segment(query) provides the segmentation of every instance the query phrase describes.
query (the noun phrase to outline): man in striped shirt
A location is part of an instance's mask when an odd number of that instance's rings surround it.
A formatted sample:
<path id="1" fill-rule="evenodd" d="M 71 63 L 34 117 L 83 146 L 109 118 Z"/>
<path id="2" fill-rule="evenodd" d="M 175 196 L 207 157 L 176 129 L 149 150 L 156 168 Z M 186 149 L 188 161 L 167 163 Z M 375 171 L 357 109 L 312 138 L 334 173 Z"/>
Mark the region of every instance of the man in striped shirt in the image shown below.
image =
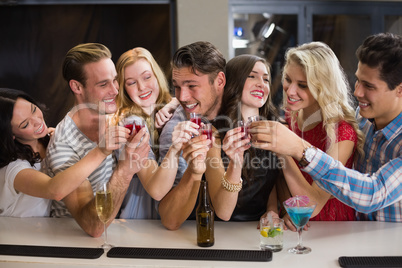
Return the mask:
<path id="1" fill-rule="evenodd" d="M 402 222 L 402 37 L 388 33 L 369 36 L 358 49 L 356 53 L 359 61 L 356 73 L 356 81 L 354 94 L 359 103 L 358 114 L 359 126 L 366 136 L 364 148 L 365 156 L 359 155 L 354 170 L 345 168 L 342 164 L 300 138 L 285 126 L 275 122 L 257 122 L 251 126 L 257 131 L 256 137 L 261 143 L 255 145 L 261 148 L 273 151 L 277 153 L 294 157 L 304 169 L 303 170 L 311 175 L 318 185 L 337 198 L 360 212 L 370 213 L 366 219 L 383 221 Z"/>
<path id="2" fill-rule="evenodd" d="M 57 126 L 54 134 L 47 148 L 47 156 L 45 160 L 46 171 L 51 177 L 77 162 L 106 138 L 114 139 L 119 146 L 126 143 L 129 131 L 123 127 L 110 128 L 110 136 L 107 135 L 107 115 L 116 112 L 115 98 L 118 92 L 117 74 L 108 48 L 101 44 L 91 43 L 76 45 L 66 55 L 63 65 L 63 75 L 74 95 L 75 101 L 74 106 Z M 104 230 L 104 225 L 99 219 L 95 208 L 94 193 L 97 182 L 109 182 L 113 198 L 114 209 L 112 217 L 114 218 L 119 210 L 133 175 L 141 168 L 141 161 L 147 158 L 150 147 L 148 143 L 149 136 L 144 129 L 138 133 L 126 144 L 123 156 L 117 161 L 111 153 L 80 187 L 75 190 L 60 202 L 53 202 L 52 216 L 59 217 L 72 216 L 86 233 L 92 236 L 97 237 L 101 236 Z"/>

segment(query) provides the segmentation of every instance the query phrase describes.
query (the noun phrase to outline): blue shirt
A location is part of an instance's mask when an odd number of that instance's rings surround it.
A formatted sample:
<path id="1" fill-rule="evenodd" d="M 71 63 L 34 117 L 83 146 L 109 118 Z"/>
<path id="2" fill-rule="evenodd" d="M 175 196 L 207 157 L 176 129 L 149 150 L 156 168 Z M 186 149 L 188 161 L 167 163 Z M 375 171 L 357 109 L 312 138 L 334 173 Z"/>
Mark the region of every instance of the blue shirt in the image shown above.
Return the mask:
<path id="1" fill-rule="evenodd" d="M 343 202 L 353 207 L 358 211 L 366 213 L 377 212 L 372 218 L 381 221 L 402 222 L 402 113 L 401 113 L 383 129 L 376 131 L 373 123 L 369 120 L 361 118 L 359 126 L 366 135 L 366 139 L 364 147 L 365 156 L 358 159 L 355 166 L 356 171 L 346 168 L 339 162 L 318 150 L 311 163 L 303 170 L 311 175 L 319 186 Z"/>

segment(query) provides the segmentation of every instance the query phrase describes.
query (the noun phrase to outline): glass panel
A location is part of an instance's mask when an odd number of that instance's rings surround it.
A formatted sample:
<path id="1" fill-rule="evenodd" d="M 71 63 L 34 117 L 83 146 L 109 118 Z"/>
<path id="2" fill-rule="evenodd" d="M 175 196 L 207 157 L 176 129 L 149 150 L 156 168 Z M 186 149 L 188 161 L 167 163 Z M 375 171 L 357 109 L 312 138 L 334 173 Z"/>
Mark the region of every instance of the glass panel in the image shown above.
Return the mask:
<path id="1" fill-rule="evenodd" d="M 297 31 L 298 26 L 297 19 L 297 15 L 285 15 L 264 13 L 262 14 L 240 14 L 233 14 L 234 20 L 233 47 L 235 52 L 234 55 L 249 54 L 257 55 L 266 59 L 272 65 L 272 84 L 271 91 L 275 105 L 280 105 L 282 97 L 281 72 L 284 61 L 284 55 L 287 48 L 296 46 L 298 38 Z"/>
<path id="2" fill-rule="evenodd" d="M 348 77 L 351 88 L 353 91 L 355 79 L 355 73 L 357 66 L 357 60 L 355 54 L 357 48 L 367 36 L 371 35 L 371 30 L 370 15 L 313 15 L 313 41 L 321 41 L 329 45 L 338 58 Z"/>
<path id="3" fill-rule="evenodd" d="M 395 34 L 402 35 L 402 16 L 396 15 L 387 15 L 389 16 L 385 16 L 385 32 L 390 32 Z"/>

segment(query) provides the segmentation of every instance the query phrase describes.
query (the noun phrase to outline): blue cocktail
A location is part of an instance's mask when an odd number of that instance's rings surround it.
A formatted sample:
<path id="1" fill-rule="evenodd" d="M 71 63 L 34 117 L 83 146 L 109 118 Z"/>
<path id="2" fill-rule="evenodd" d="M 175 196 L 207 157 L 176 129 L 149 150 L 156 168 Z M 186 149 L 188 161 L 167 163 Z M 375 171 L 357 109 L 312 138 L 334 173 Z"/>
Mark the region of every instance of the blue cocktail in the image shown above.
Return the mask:
<path id="1" fill-rule="evenodd" d="M 298 242 L 297 246 L 289 249 L 289 252 L 297 254 L 305 254 L 311 252 L 311 248 L 302 245 L 302 233 L 303 227 L 307 224 L 316 206 L 315 202 L 311 201 L 305 196 L 299 197 L 301 196 L 297 196 L 286 200 L 283 204 L 293 223 L 296 226 L 298 234 Z"/>

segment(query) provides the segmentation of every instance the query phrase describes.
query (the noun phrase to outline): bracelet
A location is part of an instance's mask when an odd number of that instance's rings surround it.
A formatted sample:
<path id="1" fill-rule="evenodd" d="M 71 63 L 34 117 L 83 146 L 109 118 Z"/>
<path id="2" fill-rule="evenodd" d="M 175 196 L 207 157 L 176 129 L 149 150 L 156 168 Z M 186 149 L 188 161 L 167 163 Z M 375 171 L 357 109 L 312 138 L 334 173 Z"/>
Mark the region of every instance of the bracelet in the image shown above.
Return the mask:
<path id="1" fill-rule="evenodd" d="M 243 182 L 241 178 L 240 179 L 240 183 L 236 184 L 234 184 L 230 182 L 226 179 L 226 172 L 225 172 L 221 180 L 222 187 L 226 190 L 230 192 L 239 192 L 242 188 L 242 182 Z"/>

